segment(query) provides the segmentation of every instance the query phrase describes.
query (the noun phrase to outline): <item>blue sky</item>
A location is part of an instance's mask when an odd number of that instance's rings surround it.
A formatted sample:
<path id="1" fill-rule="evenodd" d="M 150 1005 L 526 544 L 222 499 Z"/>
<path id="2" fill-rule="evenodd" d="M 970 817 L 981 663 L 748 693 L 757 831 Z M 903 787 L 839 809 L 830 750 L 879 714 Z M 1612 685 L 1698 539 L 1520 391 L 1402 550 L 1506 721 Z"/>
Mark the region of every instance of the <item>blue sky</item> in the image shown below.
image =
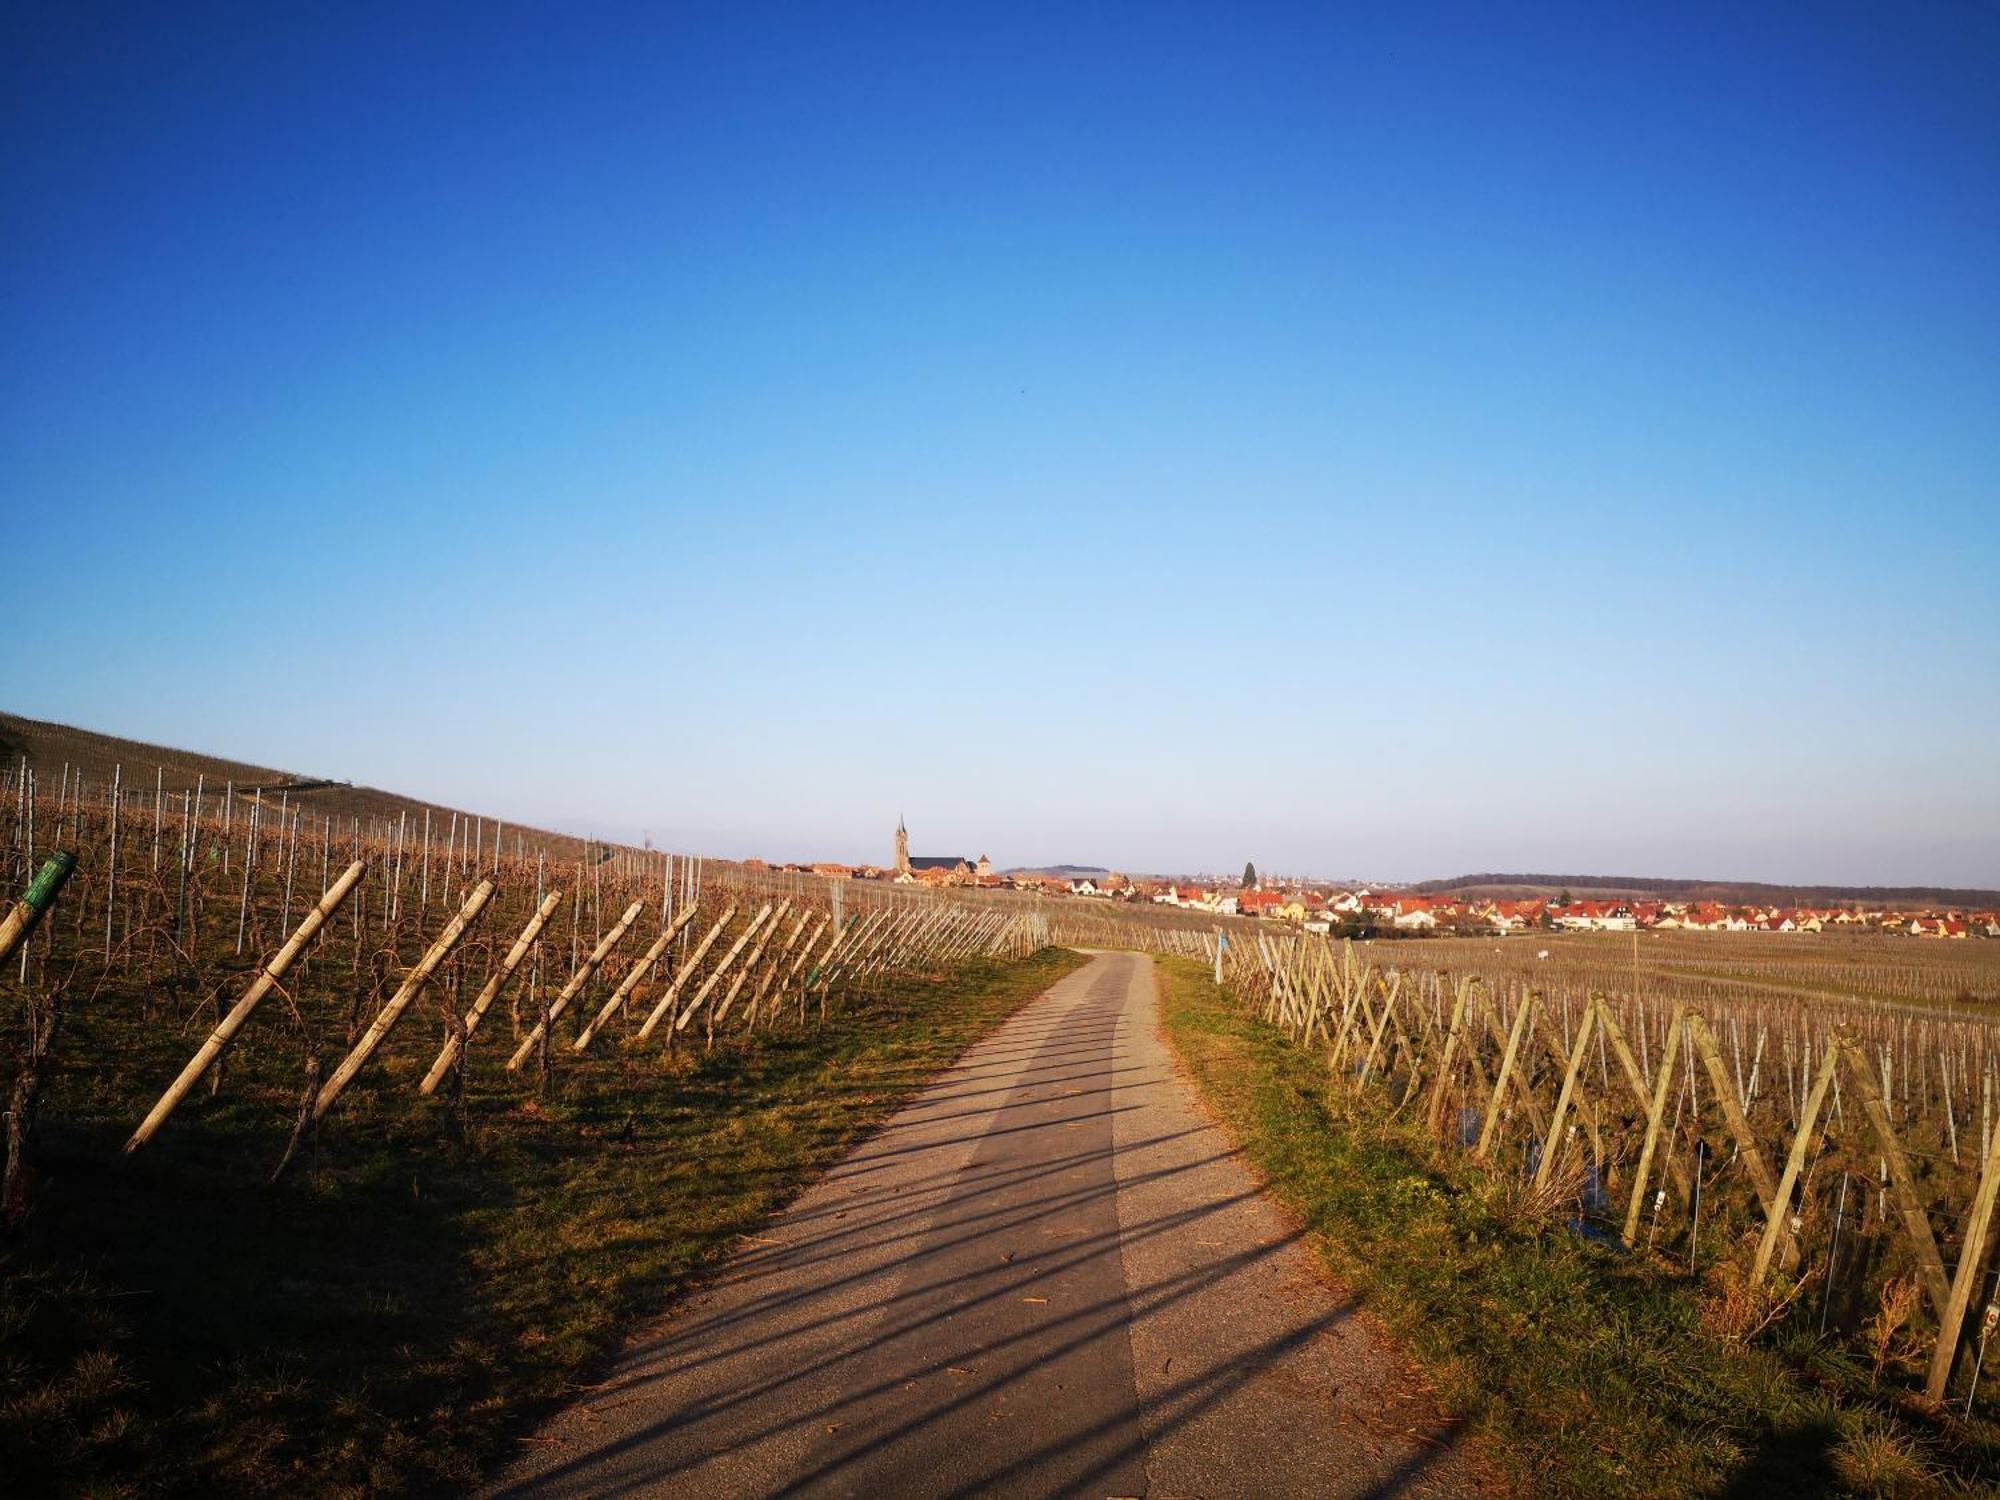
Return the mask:
<path id="1" fill-rule="evenodd" d="M 2000 12 L 1989 6 L 945 7 L 69 6 L 12 5 L 0 29 L 0 499 L 16 646 L 0 660 L 0 707 L 708 853 L 883 859 L 898 811 L 919 850 L 1151 869 L 1260 868 L 1401 878 L 1489 868 L 2000 886 L 2000 105 Z"/>

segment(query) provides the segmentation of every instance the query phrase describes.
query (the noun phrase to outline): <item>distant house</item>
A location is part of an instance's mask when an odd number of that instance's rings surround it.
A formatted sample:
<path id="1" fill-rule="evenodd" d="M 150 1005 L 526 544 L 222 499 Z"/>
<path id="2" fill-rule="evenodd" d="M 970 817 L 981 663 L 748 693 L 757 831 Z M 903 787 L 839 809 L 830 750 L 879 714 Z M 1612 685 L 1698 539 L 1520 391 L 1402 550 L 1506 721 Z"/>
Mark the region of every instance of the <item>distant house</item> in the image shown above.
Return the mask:
<path id="1" fill-rule="evenodd" d="M 1637 921 L 1630 909 L 1617 903 L 1608 901 L 1583 901 L 1572 903 L 1555 917 L 1556 925 L 1567 930 L 1636 931 Z"/>
<path id="2" fill-rule="evenodd" d="M 1405 930 L 1434 930 L 1437 925 L 1437 918 L 1431 910 L 1421 907 L 1414 907 L 1396 915 L 1392 920 L 1395 927 Z"/>

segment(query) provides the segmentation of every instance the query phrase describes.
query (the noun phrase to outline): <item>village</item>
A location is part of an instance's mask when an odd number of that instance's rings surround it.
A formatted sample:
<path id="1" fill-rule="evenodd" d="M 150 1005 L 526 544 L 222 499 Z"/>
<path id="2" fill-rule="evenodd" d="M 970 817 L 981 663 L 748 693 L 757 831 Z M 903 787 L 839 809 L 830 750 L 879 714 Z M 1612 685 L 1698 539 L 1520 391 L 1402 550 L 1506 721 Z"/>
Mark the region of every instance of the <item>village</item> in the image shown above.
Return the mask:
<path id="1" fill-rule="evenodd" d="M 900 872 L 877 867 L 822 864 L 750 865 L 840 879 L 876 879 L 924 886 L 1022 890 L 1048 896 L 1149 903 L 1224 916 L 1251 917 L 1292 924 L 1308 932 L 1417 937 L 1435 934 L 1464 936 L 1556 931 L 1656 931 L 1814 933 L 1870 930 L 1940 939 L 2000 938 L 2000 910 L 1894 910 L 1844 906 L 1764 906 L 1690 902 L 1571 899 L 1499 900 L 1434 896 L 1366 888 L 1265 883 L 1253 888 L 1231 888 L 1225 883 L 1132 878 L 1116 873 L 1082 879 L 1031 873 L 994 874 L 984 859 L 960 873 L 950 869 Z"/>
<path id="2" fill-rule="evenodd" d="M 1746 932 L 1814 934 L 1826 931 L 1872 931 L 1934 939 L 2000 938 L 2000 909 L 1900 909 L 1840 903 L 1809 906 L 1732 904 L 1715 901 L 1574 898 L 1566 891 L 1550 898 L 1504 900 L 1380 889 L 1287 879 L 1260 880 L 1249 867 L 1242 883 L 1203 878 L 1128 877 L 1115 871 L 1083 875 L 1026 871 L 996 872 L 988 856 L 910 856 L 907 829 L 899 818 L 891 865 L 745 861 L 751 869 L 928 887 L 1024 891 L 1044 896 L 1145 903 L 1218 915 L 1269 920 L 1316 933 L 1366 937 L 1501 936 L 1532 932 L 1633 931 Z"/>

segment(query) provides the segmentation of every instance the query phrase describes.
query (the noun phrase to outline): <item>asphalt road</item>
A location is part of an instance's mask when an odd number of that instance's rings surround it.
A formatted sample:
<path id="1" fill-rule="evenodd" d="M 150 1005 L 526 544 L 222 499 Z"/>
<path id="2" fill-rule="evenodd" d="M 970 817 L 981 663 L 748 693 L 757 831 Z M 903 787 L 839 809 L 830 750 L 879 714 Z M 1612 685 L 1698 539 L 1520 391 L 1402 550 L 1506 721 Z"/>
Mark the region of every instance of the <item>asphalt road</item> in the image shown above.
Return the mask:
<path id="1" fill-rule="evenodd" d="M 1157 1032 L 1150 961 L 1123 954 L 1097 956 L 981 1044 L 739 1252 L 716 1281 L 634 1341 L 608 1379 L 525 1444 L 523 1459 L 490 1493 L 499 1496 L 1334 1496 L 1477 1493 L 1483 1476 L 1397 1356 L 1323 1277 L 1302 1237 L 1268 1201 L 1177 1074 Z"/>

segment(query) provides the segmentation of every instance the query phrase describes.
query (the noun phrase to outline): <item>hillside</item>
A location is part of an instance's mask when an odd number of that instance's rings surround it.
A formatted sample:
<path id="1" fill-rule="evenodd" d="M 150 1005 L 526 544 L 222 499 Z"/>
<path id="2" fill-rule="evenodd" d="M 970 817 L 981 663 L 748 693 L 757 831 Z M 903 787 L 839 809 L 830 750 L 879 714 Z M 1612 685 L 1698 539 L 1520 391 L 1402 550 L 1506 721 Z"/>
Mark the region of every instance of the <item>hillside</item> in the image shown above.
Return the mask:
<path id="1" fill-rule="evenodd" d="M 1984 908 L 2000 904 L 2000 891 L 1960 888 L 1848 886 L 1833 885 L 1791 886 L 1757 882 L 1615 876 L 1483 873 L 1422 882 L 1412 888 L 1419 893 L 1495 899 L 1526 899 L 1555 896 L 1564 890 L 1603 898 L 1658 899 L 1753 905 L 1824 905 L 1851 904 L 1887 908 L 1931 906 Z"/>
<path id="2" fill-rule="evenodd" d="M 217 793 L 232 782 L 239 796 L 284 792 L 289 802 L 318 814 L 393 820 L 405 812 L 420 820 L 426 810 L 448 824 L 454 811 L 462 817 L 487 816 L 370 787 L 355 785 L 324 768 L 311 772 L 290 771 L 224 759 L 0 712 L 0 766 L 11 772 L 25 758 L 44 792 L 53 792 L 67 768 L 93 788 L 107 786 L 121 766 L 127 786 L 151 788 L 158 780 L 171 795 L 196 785 L 198 777 L 209 791 Z M 575 854 L 584 842 L 569 835 L 523 826 L 518 830 L 542 841 L 550 853 Z"/>

